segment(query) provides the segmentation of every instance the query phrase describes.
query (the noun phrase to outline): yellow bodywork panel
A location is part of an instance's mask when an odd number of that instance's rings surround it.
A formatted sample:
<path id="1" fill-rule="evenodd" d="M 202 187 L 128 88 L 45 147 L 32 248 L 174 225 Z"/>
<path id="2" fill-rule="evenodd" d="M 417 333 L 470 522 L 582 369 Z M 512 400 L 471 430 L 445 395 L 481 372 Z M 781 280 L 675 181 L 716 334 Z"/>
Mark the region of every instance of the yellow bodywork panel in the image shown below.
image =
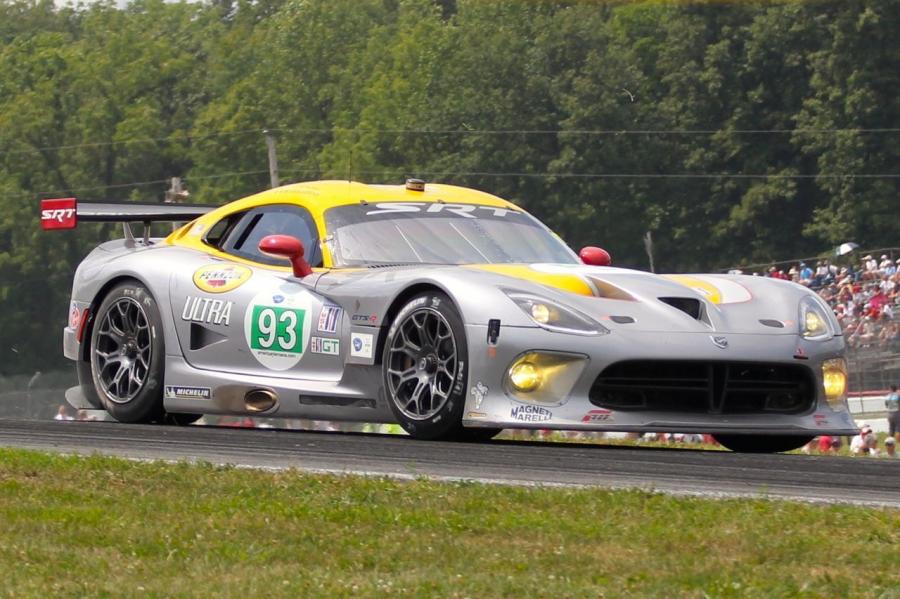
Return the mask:
<path id="1" fill-rule="evenodd" d="M 572 293 L 589 296 L 594 296 L 592 289 L 582 277 L 576 274 L 554 273 L 541 272 L 526 265 L 516 264 L 487 264 L 483 265 L 472 265 L 470 268 L 491 272 L 524 280 L 544 285 Z"/>
<path id="2" fill-rule="evenodd" d="M 299 206 L 308 210 L 315 222 L 320 240 L 325 240 L 326 234 L 324 214 L 330 208 L 361 203 L 403 202 L 434 203 L 440 201 L 450 204 L 472 204 L 499 208 L 518 209 L 514 204 L 487 193 L 455 186 L 426 183 L 424 191 L 410 191 L 403 185 L 372 185 L 347 181 L 318 181 L 292 184 L 265 191 L 227 204 L 200 217 L 177 230 L 167 237 L 166 242 L 173 245 L 192 248 L 229 261 L 289 272 L 290 266 L 273 266 L 259 263 L 226 253 L 204 243 L 203 237 L 211 227 L 225 217 L 261 206 L 275 204 L 287 204 Z M 322 244 L 323 266 L 328 269 L 333 266 L 332 256 L 326 244 Z"/>

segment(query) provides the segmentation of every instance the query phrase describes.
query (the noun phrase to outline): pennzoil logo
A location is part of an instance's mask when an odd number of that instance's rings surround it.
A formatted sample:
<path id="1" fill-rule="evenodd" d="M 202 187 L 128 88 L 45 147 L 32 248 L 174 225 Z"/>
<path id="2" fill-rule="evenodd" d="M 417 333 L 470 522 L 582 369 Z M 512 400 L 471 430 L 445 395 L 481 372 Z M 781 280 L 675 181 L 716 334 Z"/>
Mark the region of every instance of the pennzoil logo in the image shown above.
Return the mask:
<path id="1" fill-rule="evenodd" d="M 252 271 L 246 267 L 234 264 L 217 265 L 203 266 L 193 274 L 193 282 L 200 289 L 209 293 L 224 293 L 238 288 L 251 277 Z"/>

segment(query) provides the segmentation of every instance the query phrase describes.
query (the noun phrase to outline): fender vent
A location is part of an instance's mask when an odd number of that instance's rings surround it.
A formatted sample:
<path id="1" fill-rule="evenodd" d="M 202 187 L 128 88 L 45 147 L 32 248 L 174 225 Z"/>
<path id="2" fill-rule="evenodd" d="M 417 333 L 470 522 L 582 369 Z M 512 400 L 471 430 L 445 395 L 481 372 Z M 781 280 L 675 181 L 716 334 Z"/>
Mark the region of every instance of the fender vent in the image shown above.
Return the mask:
<path id="1" fill-rule="evenodd" d="M 211 330 L 200 324 L 192 322 L 190 326 L 190 350 L 195 351 L 226 340 L 226 336 Z"/>
<path id="2" fill-rule="evenodd" d="M 660 297 L 659 300 L 683 312 L 698 321 L 703 319 L 703 304 L 697 298 L 671 297 Z"/>
<path id="3" fill-rule="evenodd" d="M 808 367 L 791 364 L 687 361 L 673 360 L 642 360 L 615 363 L 606 368 L 595 381 L 589 393 L 590 402 L 602 408 L 618 410 L 720 414 L 743 414 L 766 413 L 799 414 L 811 409 L 815 401 L 815 382 Z"/>

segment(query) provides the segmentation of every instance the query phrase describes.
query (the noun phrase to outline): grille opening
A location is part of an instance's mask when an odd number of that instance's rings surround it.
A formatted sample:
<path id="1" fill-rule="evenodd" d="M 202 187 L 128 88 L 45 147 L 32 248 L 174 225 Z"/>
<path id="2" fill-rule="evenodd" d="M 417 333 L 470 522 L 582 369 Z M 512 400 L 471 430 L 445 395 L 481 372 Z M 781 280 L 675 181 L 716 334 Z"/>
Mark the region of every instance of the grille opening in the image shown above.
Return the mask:
<path id="1" fill-rule="evenodd" d="M 702 303 L 697 298 L 669 297 L 660 297 L 659 300 L 683 312 L 696 320 L 701 320 L 703 313 Z"/>
<path id="2" fill-rule="evenodd" d="M 588 395 L 592 404 L 608 409 L 721 414 L 771 413 L 798 414 L 811 410 L 815 400 L 815 383 L 810 369 L 800 365 L 732 362 L 672 361 L 622 361 L 607 367 L 597 378 Z"/>

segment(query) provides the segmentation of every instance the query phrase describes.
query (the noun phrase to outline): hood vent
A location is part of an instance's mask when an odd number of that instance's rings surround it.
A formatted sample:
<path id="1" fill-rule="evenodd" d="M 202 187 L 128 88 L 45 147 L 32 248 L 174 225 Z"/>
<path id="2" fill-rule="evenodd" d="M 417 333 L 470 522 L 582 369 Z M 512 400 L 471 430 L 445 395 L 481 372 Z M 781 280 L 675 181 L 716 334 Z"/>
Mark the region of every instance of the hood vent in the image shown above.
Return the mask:
<path id="1" fill-rule="evenodd" d="M 659 300 L 683 312 L 692 318 L 699 321 L 706 321 L 705 317 L 703 304 L 699 299 L 682 297 L 660 297 Z"/>

